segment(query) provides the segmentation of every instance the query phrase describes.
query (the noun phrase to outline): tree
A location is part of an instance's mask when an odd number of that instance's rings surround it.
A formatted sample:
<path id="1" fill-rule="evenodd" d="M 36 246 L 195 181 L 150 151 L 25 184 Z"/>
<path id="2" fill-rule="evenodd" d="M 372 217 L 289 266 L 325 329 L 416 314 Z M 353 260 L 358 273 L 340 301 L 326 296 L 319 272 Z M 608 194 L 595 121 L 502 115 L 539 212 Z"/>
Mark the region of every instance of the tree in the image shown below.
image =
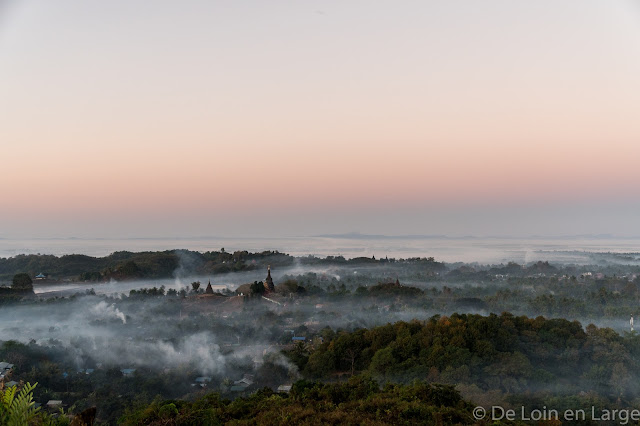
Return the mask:
<path id="1" fill-rule="evenodd" d="M 254 283 L 250 285 L 250 290 L 252 295 L 260 295 L 264 294 L 265 290 L 264 283 L 262 282 L 254 281 Z"/>
<path id="2" fill-rule="evenodd" d="M 343 360 L 347 361 L 350 363 L 351 375 L 352 377 L 354 375 L 355 365 L 356 360 L 359 354 L 357 350 L 353 348 L 348 348 L 344 351 L 344 355 Z"/>
<path id="3" fill-rule="evenodd" d="M 610 383 L 612 387 L 618 396 L 622 396 L 623 393 L 629 389 L 630 381 L 630 375 L 627 369 L 623 363 L 617 363 L 613 366 Z"/>
<path id="4" fill-rule="evenodd" d="M 200 287 L 200 282 L 198 281 L 194 281 L 196 282 L 192 282 L 191 284 L 193 292 L 198 292 L 198 291 Z"/>
<path id="5" fill-rule="evenodd" d="M 33 291 L 33 283 L 30 277 L 27 273 L 19 273 L 14 276 L 12 282 L 12 289 L 18 291 Z"/>
<path id="6" fill-rule="evenodd" d="M 379 350 L 374 354 L 369 367 L 372 372 L 378 373 L 384 375 L 394 366 L 396 365 L 396 361 L 394 357 L 392 347 L 388 347 Z"/>
<path id="7" fill-rule="evenodd" d="M 119 268 L 119 271 L 120 275 L 124 278 L 132 278 L 137 277 L 141 275 L 141 272 L 136 262 L 131 260 L 131 261 L 126 262 L 124 265 Z"/>

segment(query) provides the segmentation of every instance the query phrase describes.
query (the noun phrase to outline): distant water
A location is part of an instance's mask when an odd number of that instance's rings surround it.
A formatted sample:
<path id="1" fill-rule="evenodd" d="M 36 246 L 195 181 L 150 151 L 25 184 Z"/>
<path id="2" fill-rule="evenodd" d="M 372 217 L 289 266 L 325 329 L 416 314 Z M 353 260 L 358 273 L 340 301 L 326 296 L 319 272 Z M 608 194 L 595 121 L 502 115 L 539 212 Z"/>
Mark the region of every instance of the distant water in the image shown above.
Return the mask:
<path id="1" fill-rule="evenodd" d="M 593 261 L 593 253 L 632 253 L 630 264 L 640 261 L 640 239 L 591 238 L 521 239 L 487 238 L 403 238 L 359 237 L 348 238 L 322 237 L 291 237 L 287 238 L 220 238 L 162 239 L 0 239 L 0 257 L 10 257 L 20 254 L 84 254 L 92 256 L 104 256 L 116 251 L 154 251 L 176 249 L 186 249 L 198 251 L 219 250 L 223 248 L 228 252 L 239 250 L 257 251 L 276 250 L 296 256 L 314 255 L 320 257 L 341 255 L 347 258 L 366 256 L 402 258 L 417 257 L 433 257 L 437 260 L 448 262 L 476 262 L 486 264 L 504 263 L 510 261 L 525 263 L 540 260 L 547 260 L 559 263 L 574 263 L 587 264 Z"/>
<path id="2" fill-rule="evenodd" d="M 97 294 L 104 294 L 108 295 L 121 294 L 129 294 L 130 290 L 136 289 L 157 287 L 158 288 L 164 286 L 166 290 L 173 289 L 178 291 L 182 289 L 191 290 L 190 282 L 198 281 L 207 285 L 207 277 L 202 277 L 192 276 L 179 279 L 160 279 L 152 280 L 148 279 L 142 280 L 119 282 L 114 281 L 107 283 L 62 283 L 58 284 L 34 285 L 34 292 L 39 295 L 66 296 L 91 290 Z M 229 283 L 227 284 L 218 284 L 212 283 L 213 291 L 222 290 L 226 288 L 234 289 L 238 283 Z"/>

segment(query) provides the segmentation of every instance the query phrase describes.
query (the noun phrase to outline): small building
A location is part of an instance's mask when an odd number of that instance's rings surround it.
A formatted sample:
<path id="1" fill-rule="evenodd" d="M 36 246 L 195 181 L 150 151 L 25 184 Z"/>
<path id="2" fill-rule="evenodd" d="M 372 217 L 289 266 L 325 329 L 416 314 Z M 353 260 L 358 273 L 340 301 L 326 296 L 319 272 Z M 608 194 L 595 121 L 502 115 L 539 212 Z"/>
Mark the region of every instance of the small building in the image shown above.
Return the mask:
<path id="1" fill-rule="evenodd" d="M 53 409 L 57 409 L 62 407 L 63 405 L 62 401 L 60 400 L 49 400 L 46 404 L 47 408 Z"/>
<path id="2" fill-rule="evenodd" d="M 7 362 L 0 362 L 0 380 L 2 380 L 10 373 L 13 368 L 14 365 Z"/>
<path id="3" fill-rule="evenodd" d="M 293 336 L 292 339 L 292 341 L 297 342 L 295 341 L 299 341 L 303 342 L 306 341 L 306 337 L 302 336 Z"/>
<path id="4" fill-rule="evenodd" d="M 10 381 L 6 383 L 5 382 L 5 387 L 10 387 L 17 386 L 18 384 L 18 382 L 14 381 Z"/>
<path id="5" fill-rule="evenodd" d="M 250 386 L 254 383 L 253 380 L 249 379 L 245 377 L 237 381 L 234 381 L 234 386 L 244 386 L 245 388 Z"/>
<path id="6" fill-rule="evenodd" d="M 197 385 L 204 388 L 208 386 L 206 385 L 212 381 L 212 378 L 207 376 L 200 376 L 202 377 L 197 377 L 195 380 L 195 385 Z"/>
<path id="7" fill-rule="evenodd" d="M 253 385 L 254 381 L 254 376 L 250 374 L 244 374 L 242 379 L 235 381 L 234 382 L 230 389 L 230 391 L 235 392 L 241 392 L 246 390 Z"/>
<path id="8" fill-rule="evenodd" d="M 11 370 L 14 366 L 14 365 L 7 362 L 0 362 L 0 372 L 5 371 Z"/>
<path id="9" fill-rule="evenodd" d="M 39 280 L 43 280 L 47 278 L 46 274 L 40 273 L 34 277 L 36 278 L 34 279 Z"/>
<path id="10" fill-rule="evenodd" d="M 123 375 L 123 376 L 127 377 L 131 377 L 135 373 L 136 369 L 131 369 L 132 368 L 128 369 L 122 369 L 120 370 Z"/>
<path id="11" fill-rule="evenodd" d="M 277 391 L 279 393 L 288 393 L 291 391 L 292 385 L 288 384 L 285 384 L 278 386 Z"/>

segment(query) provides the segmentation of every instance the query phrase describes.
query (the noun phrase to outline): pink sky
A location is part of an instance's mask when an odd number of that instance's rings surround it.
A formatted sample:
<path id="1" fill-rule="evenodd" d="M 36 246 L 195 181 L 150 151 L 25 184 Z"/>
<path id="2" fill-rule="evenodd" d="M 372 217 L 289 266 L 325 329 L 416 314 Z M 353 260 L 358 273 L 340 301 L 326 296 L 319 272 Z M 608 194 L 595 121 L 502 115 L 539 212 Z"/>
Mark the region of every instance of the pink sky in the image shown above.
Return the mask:
<path id="1" fill-rule="evenodd" d="M 372 233 L 494 233 L 502 230 L 499 219 L 473 225 L 473 214 L 454 220 L 449 212 L 486 211 L 500 205 L 515 215 L 503 234 L 518 234 L 529 220 L 520 208 L 551 209 L 538 227 L 551 233 L 576 232 L 640 233 L 639 225 L 623 222 L 637 211 L 640 177 L 640 78 L 640 9 L 632 0 L 610 3 L 593 1 L 539 2 L 488 1 L 396 2 L 257 2 L 159 1 L 153 8 L 125 0 L 98 3 L 39 1 L 10 3 L 0 10 L 0 146 L 4 160 L 0 169 L 0 235 L 97 235 L 115 232 L 124 235 L 210 234 L 234 236 L 262 232 L 267 226 L 272 234 L 361 230 Z M 581 213 L 593 200 L 618 206 L 623 212 L 598 212 L 579 220 L 565 213 L 553 216 L 553 205 Z"/>

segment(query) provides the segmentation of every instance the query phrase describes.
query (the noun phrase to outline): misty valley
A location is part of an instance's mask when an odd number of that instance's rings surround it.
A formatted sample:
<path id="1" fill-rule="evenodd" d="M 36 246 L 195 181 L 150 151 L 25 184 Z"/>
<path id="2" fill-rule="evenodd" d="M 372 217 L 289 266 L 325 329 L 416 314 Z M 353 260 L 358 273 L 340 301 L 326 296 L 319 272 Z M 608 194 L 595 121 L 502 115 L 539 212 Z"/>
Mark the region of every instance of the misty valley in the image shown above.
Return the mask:
<path id="1" fill-rule="evenodd" d="M 640 119 L 640 0 L 604 1 L 260 1 L 0 0 L 0 349 L 0 426 L 400 425 L 559 426 L 640 425 Z"/>
<path id="2" fill-rule="evenodd" d="M 637 406 L 640 389 L 640 336 L 633 329 L 632 316 L 638 313 L 640 297 L 640 254 L 581 253 L 590 260 L 584 264 L 538 261 L 521 264 L 444 263 L 432 258 L 297 257 L 275 252 L 221 251 L 116 252 L 106 257 L 23 255 L 0 259 L 0 332 L 0 371 L 4 390 L 38 383 L 32 392 L 42 424 L 63 424 L 85 418 L 96 424 L 339 423 L 396 423 L 463 424 L 486 421 L 474 417 L 474 406 L 529 409 L 618 409 Z M 504 423 L 532 422 L 525 418 Z M 599 421 L 588 416 L 583 423 Z"/>

